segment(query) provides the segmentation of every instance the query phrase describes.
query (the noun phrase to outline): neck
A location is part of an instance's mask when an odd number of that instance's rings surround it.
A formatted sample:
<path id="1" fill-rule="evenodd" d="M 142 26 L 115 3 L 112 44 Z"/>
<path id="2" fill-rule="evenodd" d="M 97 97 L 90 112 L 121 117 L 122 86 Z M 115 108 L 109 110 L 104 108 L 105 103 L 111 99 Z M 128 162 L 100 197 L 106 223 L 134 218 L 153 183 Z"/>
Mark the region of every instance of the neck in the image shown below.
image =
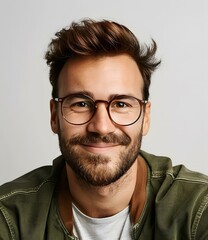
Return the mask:
<path id="1" fill-rule="evenodd" d="M 121 211 L 129 205 L 132 196 L 135 188 L 137 177 L 137 161 L 132 165 L 132 166 L 127 173 L 114 183 L 107 186 L 97 187 L 99 186 L 92 186 L 85 182 L 80 180 L 70 167 L 66 165 L 69 187 L 74 204 L 85 214 L 91 217 L 99 218 L 111 216 Z"/>

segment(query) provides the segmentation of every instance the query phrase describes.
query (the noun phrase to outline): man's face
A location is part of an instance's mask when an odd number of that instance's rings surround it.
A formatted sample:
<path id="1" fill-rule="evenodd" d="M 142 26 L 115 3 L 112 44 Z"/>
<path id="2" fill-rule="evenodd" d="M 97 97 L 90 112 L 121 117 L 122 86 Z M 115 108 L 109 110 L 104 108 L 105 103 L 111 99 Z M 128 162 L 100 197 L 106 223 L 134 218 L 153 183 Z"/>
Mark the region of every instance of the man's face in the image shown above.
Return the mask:
<path id="1" fill-rule="evenodd" d="M 97 186 L 104 186 L 116 181 L 127 172 L 135 161 L 141 144 L 142 135 L 147 133 L 149 126 L 149 121 L 150 103 L 147 102 L 145 114 L 143 111 L 139 120 L 131 126 L 121 126 L 114 123 L 110 120 L 105 103 L 99 103 L 95 114 L 89 122 L 82 125 L 73 125 L 65 121 L 61 114 L 61 103 L 56 110 L 54 101 L 51 101 L 51 122 L 52 130 L 59 135 L 59 142 L 61 151 L 68 165 L 79 178 L 83 179 L 90 184 Z M 88 94 L 95 100 L 104 100 L 109 101 L 113 95 L 130 95 L 142 99 L 143 80 L 140 72 L 134 60 L 127 55 L 108 56 L 99 58 L 90 57 L 82 59 L 70 60 L 66 63 L 60 73 L 58 81 L 59 97 L 64 97 L 68 95 L 83 92 Z"/>

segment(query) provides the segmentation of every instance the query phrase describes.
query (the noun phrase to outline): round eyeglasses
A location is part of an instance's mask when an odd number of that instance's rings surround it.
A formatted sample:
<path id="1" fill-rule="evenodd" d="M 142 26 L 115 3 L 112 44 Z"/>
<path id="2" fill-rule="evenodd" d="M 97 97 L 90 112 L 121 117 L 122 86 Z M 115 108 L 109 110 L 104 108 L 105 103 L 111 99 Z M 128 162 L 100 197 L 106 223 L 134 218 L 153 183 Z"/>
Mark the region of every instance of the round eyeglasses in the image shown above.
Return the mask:
<path id="1" fill-rule="evenodd" d="M 105 103 L 106 107 L 109 117 L 113 122 L 119 125 L 126 126 L 134 124 L 140 118 L 142 111 L 143 106 L 147 103 L 147 101 L 138 99 L 132 96 L 124 95 L 118 95 L 109 101 L 101 100 L 93 100 L 90 96 L 82 94 L 71 94 L 67 96 L 62 98 L 54 98 L 54 101 L 61 103 L 61 112 L 64 119 L 69 123 L 75 125 L 81 125 L 86 123 L 90 121 L 93 117 L 97 109 L 98 103 Z"/>

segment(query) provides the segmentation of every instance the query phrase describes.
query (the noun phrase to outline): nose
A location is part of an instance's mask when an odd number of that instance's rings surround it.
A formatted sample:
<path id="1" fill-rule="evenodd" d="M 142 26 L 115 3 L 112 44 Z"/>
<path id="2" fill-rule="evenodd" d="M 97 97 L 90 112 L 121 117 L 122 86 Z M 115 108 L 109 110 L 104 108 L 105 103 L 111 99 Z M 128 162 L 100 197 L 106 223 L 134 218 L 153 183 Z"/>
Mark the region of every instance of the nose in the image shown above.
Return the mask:
<path id="1" fill-rule="evenodd" d="M 90 121 L 87 126 L 87 130 L 90 132 L 95 132 L 100 134 L 101 135 L 106 135 L 114 132 L 116 128 L 114 124 L 111 120 L 108 114 L 108 112 L 106 108 L 106 104 L 104 103 L 98 103 L 97 106 L 96 111 L 93 117 Z"/>

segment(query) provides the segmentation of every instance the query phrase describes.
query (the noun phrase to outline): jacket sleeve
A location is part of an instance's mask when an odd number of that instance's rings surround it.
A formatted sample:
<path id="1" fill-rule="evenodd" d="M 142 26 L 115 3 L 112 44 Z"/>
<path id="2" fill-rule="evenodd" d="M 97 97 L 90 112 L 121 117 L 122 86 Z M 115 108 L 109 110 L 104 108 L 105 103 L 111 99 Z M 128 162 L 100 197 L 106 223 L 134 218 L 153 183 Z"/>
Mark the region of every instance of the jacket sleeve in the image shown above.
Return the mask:
<path id="1" fill-rule="evenodd" d="M 7 213 L 1 204 L 0 202 L 0 240 L 18 240 L 15 236 L 14 229 L 12 225 L 12 223 L 8 215 L 7 214 Z"/>
<path id="2" fill-rule="evenodd" d="M 193 239 L 196 240 L 207 240 L 208 238 L 208 193 L 207 193 L 203 200 L 201 205 L 199 209 L 195 218 L 195 223 L 194 221 L 195 227 L 195 234 L 193 231 Z"/>

